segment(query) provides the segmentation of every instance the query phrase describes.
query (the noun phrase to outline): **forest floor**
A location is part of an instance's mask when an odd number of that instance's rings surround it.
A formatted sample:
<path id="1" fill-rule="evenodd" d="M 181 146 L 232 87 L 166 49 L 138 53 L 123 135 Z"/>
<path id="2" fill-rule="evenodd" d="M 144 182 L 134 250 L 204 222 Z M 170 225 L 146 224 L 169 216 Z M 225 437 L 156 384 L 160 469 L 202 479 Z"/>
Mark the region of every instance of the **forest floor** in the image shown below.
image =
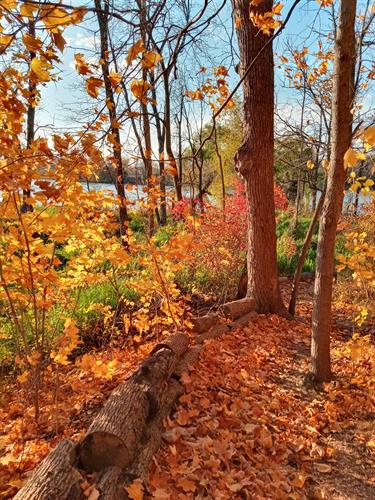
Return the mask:
<path id="1" fill-rule="evenodd" d="M 354 362 L 344 354 L 353 332 L 347 319 L 351 317 L 348 305 L 336 303 L 333 337 L 333 367 L 336 379 L 318 391 L 301 383 L 308 370 L 310 338 L 311 298 L 311 285 L 304 283 L 297 314 L 302 321 L 289 321 L 273 315 L 259 315 L 246 327 L 206 342 L 198 362 L 182 380 L 186 389 L 173 416 L 168 420 L 163 446 L 155 458 L 145 498 L 186 500 L 191 499 L 375 499 L 375 413 L 371 363 L 365 358 Z M 114 366 L 113 377 L 98 377 L 98 373 L 82 373 L 74 366 L 61 371 L 57 380 L 50 381 L 57 389 L 43 392 L 41 403 L 42 416 L 37 427 L 34 423 L 32 405 L 26 403 L 24 390 L 9 383 L 3 386 L 0 416 L 3 423 L 0 436 L 0 498 L 10 498 L 22 485 L 34 467 L 62 437 L 78 441 L 113 388 L 123 380 L 148 353 L 152 347 L 152 342 L 131 351 L 113 350 L 100 354 L 96 370 L 111 360 Z M 142 498 L 138 491 L 133 499 Z M 284 293 L 290 292 L 286 284 Z"/>
<path id="2" fill-rule="evenodd" d="M 150 498 L 189 500 L 194 498 L 227 499 L 375 499 L 375 407 L 368 383 L 372 375 L 368 362 L 357 363 L 335 356 L 333 360 L 335 380 L 320 391 L 304 387 L 301 382 L 309 367 L 310 327 L 300 322 L 291 322 L 276 316 L 258 316 L 248 327 L 231 332 L 220 338 L 207 341 L 199 361 L 183 380 L 186 390 L 174 415 L 169 421 L 164 444 L 155 459 L 150 481 Z M 353 333 L 350 328 L 334 327 L 333 348 L 340 354 Z M 297 312 L 307 323 L 311 315 L 311 285 L 304 284 L 303 298 Z M 348 318 L 348 308 L 342 309 L 336 304 L 335 318 L 343 325 L 341 317 Z"/>

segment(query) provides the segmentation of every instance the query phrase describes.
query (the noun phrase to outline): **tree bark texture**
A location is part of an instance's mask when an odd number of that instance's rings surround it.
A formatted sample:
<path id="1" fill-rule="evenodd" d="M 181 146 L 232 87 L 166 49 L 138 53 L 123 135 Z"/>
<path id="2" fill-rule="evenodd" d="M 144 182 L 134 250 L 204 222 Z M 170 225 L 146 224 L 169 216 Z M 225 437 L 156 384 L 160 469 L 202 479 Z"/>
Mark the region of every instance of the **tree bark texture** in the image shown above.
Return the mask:
<path id="1" fill-rule="evenodd" d="M 82 491 L 80 487 L 80 482 L 83 482 L 83 478 L 74 465 L 76 458 L 76 446 L 73 442 L 66 440 L 62 440 L 58 445 L 35 469 L 25 486 L 18 492 L 14 498 L 16 500 L 74 500 L 80 498 Z"/>
<path id="2" fill-rule="evenodd" d="M 188 337 L 183 334 L 177 334 L 157 346 L 150 357 L 143 363 L 134 375 L 113 391 L 107 402 L 92 423 L 80 446 L 79 453 L 80 462 L 86 471 L 99 471 L 111 466 L 117 466 L 123 469 L 131 464 L 135 458 L 139 444 L 144 438 L 145 432 L 159 410 L 164 393 L 167 388 L 169 380 L 179 360 L 188 347 Z"/>
<path id="3" fill-rule="evenodd" d="M 331 377 L 330 348 L 331 314 L 334 255 L 337 225 L 342 209 L 346 175 L 344 163 L 344 156 L 351 144 L 352 134 L 352 118 L 351 110 L 353 105 L 354 91 L 355 47 L 355 28 L 356 0 L 341 0 L 338 26 L 335 43 L 335 54 L 332 109 L 331 158 L 328 175 L 326 195 L 324 201 L 318 240 L 317 264 L 314 291 L 312 326 L 312 340 L 311 351 L 312 373 L 317 382 L 329 381 Z"/>
<path id="4" fill-rule="evenodd" d="M 237 169 L 245 179 L 248 207 L 248 250 L 247 255 L 248 281 L 247 294 L 255 301 L 257 312 L 285 312 L 280 293 L 278 278 L 276 250 L 276 226 L 275 217 L 273 163 L 274 157 L 274 73 L 272 44 L 268 45 L 260 55 L 259 52 L 268 40 L 268 36 L 264 35 L 252 23 L 249 16 L 250 8 L 261 14 L 272 10 L 273 0 L 265 0 L 257 6 L 250 6 L 250 0 L 233 0 L 234 15 L 236 19 L 236 28 L 240 54 L 240 75 L 243 76 L 253 59 L 258 56 L 257 60 L 243 81 L 244 107 L 244 134 L 243 141 L 235 157 Z"/>

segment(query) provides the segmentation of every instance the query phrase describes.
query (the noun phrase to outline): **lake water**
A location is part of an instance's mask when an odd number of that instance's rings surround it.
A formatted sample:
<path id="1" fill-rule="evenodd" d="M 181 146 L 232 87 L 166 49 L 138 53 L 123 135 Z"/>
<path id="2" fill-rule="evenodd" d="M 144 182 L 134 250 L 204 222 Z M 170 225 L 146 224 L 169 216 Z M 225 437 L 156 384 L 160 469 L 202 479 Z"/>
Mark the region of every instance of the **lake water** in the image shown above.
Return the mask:
<path id="1" fill-rule="evenodd" d="M 126 195 L 129 201 L 136 202 L 140 200 L 145 198 L 147 193 L 142 190 L 146 187 L 143 185 L 133 185 L 133 189 L 130 191 L 126 190 Z M 116 194 L 116 188 L 114 184 L 100 183 L 89 183 L 89 189 L 95 191 L 104 190 L 108 190 Z M 347 192 L 344 199 L 344 212 L 352 210 L 354 205 L 355 193 Z M 365 196 L 360 192 L 359 201 L 359 207 L 367 203 L 371 200 L 371 196 Z M 190 196 L 190 190 L 185 188 L 183 191 L 184 196 Z M 174 194 L 174 188 L 168 185 L 167 190 Z M 86 191 L 88 188 L 86 183 L 82 183 Z M 318 196 L 319 199 L 319 193 Z"/>
<path id="2" fill-rule="evenodd" d="M 85 191 L 99 191 L 104 190 L 112 192 L 115 195 L 117 195 L 116 187 L 114 184 L 100 183 L 90 183 L 82 182 Z M 141 185 L 132 185 L 133 189 L 125 191 L 127 199 L 132 202 L 136 202 L 145 198 L 146 194 L 142 191 L 145 186 Z"/>
<path id="3" fill-rule="evenodd" d="M 125 190 L 126 197 L 129 201 L 136 202 L 146 198 L 147 194 L 142 190 L 147 187 L 144 185 L 132 185 L 132 190 Z M 110 191 L 116 195 L 117 195 L 116 187 L 114 184 L 100 183 L 89 183 L 89 185 L 85 182 L 81 182 L 85 190 L 96 191 L 105 190 Z M 174 195 L 174 188 L 171 186 L 167 186 L 166 191 L 171 193 L 171 195 Z M 183 196 L 190 196 L 190 190 L 185 188 L 183 191 Z"/>

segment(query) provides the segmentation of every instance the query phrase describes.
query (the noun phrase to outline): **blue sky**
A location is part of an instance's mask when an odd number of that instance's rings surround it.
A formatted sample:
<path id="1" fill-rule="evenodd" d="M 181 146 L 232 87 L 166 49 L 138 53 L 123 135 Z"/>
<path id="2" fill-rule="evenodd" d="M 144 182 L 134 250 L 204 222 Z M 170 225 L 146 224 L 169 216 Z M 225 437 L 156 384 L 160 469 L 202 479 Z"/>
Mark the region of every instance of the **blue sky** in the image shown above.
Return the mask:
<path id="1" fill-rule="evenodd" d="M 38 110 L 38 121 L 46 125 L 52 125 L 56 127 L 69 127 L 74 121 L 66 108 L 76 100 L 82 98 L 81 92 L 73 87 L 81 80 L 74 69 L 74 54 L 78 52 L 84 52 L 89 55 L 93 45 L 95 24 L 89 20 L 80 25 L 68 27 L 65 31 L 64 35 L 68 43 L 61 57 L 62 61 L 58 66 L 60 80 L 56 82 L 49 82 L 43 91 L 43 97 L 40 110 Z M 291 38 L 294 44 L 302 42 L 308 28 L 320 8 L 315 0 L 303 1 L 301 6 L 296 9 L 284 32 L 275 44 L 275 53 L 281 53 L 283 41 L 287 38 Z M 229 49 L 220 36 L 218 43 L 215 56 L 217 64 L 221 63 L 221 53 Z M 221 16 L 229 31 L 231 26 L 230 15 L 230 5 L 227 6 Z M 291 92 L 283 90 L 279 87 L 278 94 L 286 97 Z M 288 8 L 292 2 L 287 0 L 283 10 L 284 15 Z M 231 81 L 234 85 L 237 76 L 233 73 Z M 73 1 L 74 5 L 83 5 L 79 1 Z M 207 60 L 207 66 L 211 65 Z"/>
<path id="2" fill-rule="evenodd" d="M 54 82 L 49 82 L 43 91 L 41 106 L 37 113 L 37 122 L 42 125 L 47 125 L 46 135 L 60 128 L 73 128 L 77 126 L 77 121 L 85 121 L 84 110 L 77 108 L 77 103 L 88 102 L 87 106 L 83 103 L 83 108 L 96 104 L 82 92 L 83 82 L 74 69 L 74 53 L 83 52 L 88 58 L 93 55 L 94 33 L 97 24 L 92 20 L 91 13 L 82 25 L 68 27 L 65 31 L 64 35 L 68 43 L 61 58 L 62 62 L 58 65 L 60 81 Z M 276 71 L 276 99 L 279 106 L 288 108 L 290 113 L 294 113 L 296 120 L 299 110 L 295 103 L 299 96 L 294 90 L 283 85 L 283 68 L 278 68 L 278 56 L 282 55 L 287 40 L 295 47 L 307 46 L 312 53 L 316 48 L 317 37 L 316 32 L 320 31 L 327 32 L 329 24 L 328 19 L 329 9 L 321 9 L 316 0 L 302 0 L 295 10 L 284 31 L 274 44 Z M 223 29 L 212 28 L 207 37 L 207 42 L 211 60 L 206 60 L 200 56 L 199 63 L 208 67 L 212 66 L 212 59 L 216 65 L 228 62 L 230 49 L 226 33 L 231 31 L 231 5 L 229 1 L 220 16 Z M 294 0 L 285 0 L 281 20 L 285 17 Z M 238 79 L 238 75 L 232 70 L 230 74 L 229 84 L 232 89 Z M 131 133 L 123 129 L 122 136 L 131 140 Z M 83 5 L 75 0 L 73 5 Z M 87 5 L 93 5 L 90 1 Z"/>

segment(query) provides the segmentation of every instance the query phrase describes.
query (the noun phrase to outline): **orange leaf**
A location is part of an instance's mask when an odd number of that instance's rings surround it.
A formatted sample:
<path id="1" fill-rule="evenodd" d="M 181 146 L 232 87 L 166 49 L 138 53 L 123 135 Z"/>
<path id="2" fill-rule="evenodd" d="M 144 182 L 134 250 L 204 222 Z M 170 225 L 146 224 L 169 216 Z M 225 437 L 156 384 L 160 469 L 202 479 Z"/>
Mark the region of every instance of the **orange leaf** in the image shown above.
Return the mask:
<path id="1" fill-rule="evenodd" d="M 129 496 L 132 500 L 142 500 L 144 496 L 144 488 L 141 480 L 140 479 L 136 479 L 129 487 L 125 487 L 126 490 Z"/>
<path id="2" fill-rule="evenodd" d="M 147 82 L 143 80 L 134 80 L 131 84 L 130 88 L 135 97 L 143 103 L 145 104 L 149 101 L 148 100 L 146 96 L 147 90 L 152 86 Z"/>
<path id="3" fill-rule="evenodd" d="M 143 54 L 143 56 L 141 62 L 143 66 L 144 67 L 148 69 L 153 69 L 155 68 L 157 64 L 162 58 L 158 53 L 154 51 L 150 51 Z"/>
<path id="4" fill-rule="evenodd" d="M 126 60 L 127 64 L 129 64 L 134 60 L 135 60 L 139 53 L 143 52 L 145 50 L 144 48 L 144 44 L 142 39 L 140 39 L 129 49 L 128 54 Z"/>
<path id="5" fill-rule="evenodd" d="M 97 98 L 99 94 L 99 89 L 102 85 L 103 87 L 103 82 L 101 79 L 94 77 L 90 77 L 86 82 L 86 89 L 89 95 L 94 98 Z"/>

